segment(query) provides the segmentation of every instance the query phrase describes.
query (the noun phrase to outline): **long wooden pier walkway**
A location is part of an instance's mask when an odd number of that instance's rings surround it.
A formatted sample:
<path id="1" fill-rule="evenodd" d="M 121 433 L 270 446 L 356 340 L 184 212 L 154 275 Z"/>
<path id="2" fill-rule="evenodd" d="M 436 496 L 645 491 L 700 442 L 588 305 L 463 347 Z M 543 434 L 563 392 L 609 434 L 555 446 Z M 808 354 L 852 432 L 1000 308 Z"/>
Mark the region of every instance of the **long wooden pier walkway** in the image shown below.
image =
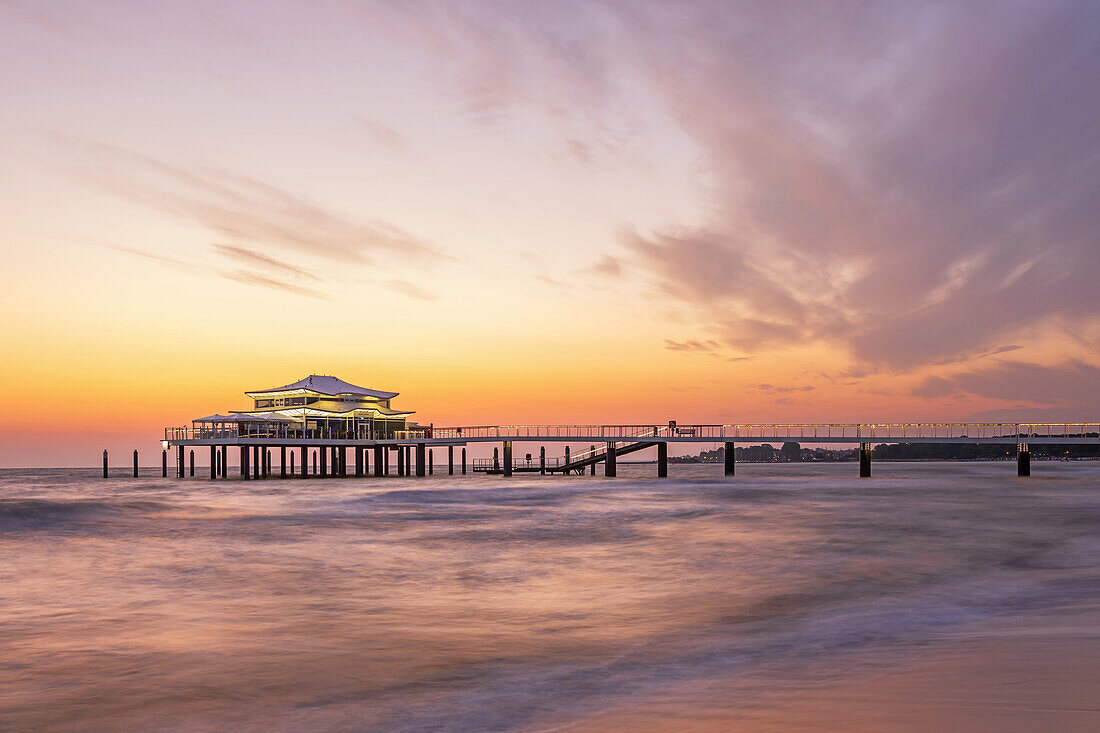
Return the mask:
<path id="1" fill-rule="evenodd" d="M 667 476 L 668 443 L 722 443 L 725 447 L 725 474 L 734 475 L 736 443 L 791 442 L 814 444 L 858 444 L 861 476 L 870 476 L 872 445 L 886 443 L 958 443 L 1016 445 L 1019 475 L 1030 475 L 1030 444 L 1100 444 L 1100 423 L 801 423 L 767 424 L 612 424 L 432 426 L 386 433 L 373 432 L 368 425 L 351 424 L 343 428 L 307 428 L 259 421 L 217 426 L 194 423 L 189 427 L 165 428 L 161 471 L 167 476 L 167 451 L 176 448 L 176 475 L 185 476 L 184 449 L 190 447 L 190 474 L 194 475 L 194 447 L 210 447 L 210 478 L 227 477 L 228 448 L 240 450 L 240 469 L 243 479 L 272 476 L 272 449 L 280 453 L 279 476 L 348 476 L 348 449 L 354 451 L 354 475 L 391 476 L 391 463 L 399 476 L 434 474 L 434 448 L 447 448 L 447 473 L 455 474 L 455 449 L 460 448 L 460 473 L 467 473 L 466 445 L 477 443 L 497 443 L 493 459 L 480 459 L 473 468 L 507 476 L 519 470 L 566 474 L 594 471 L 597 464 L 603 465 L 605 476 L 615 476 L 617 457 L 653 447 L 657 453 L 657 476 Z M 515 443 L 540 443 L 537 459 L 529 453 L 519 460 L 514 453 Z M 566 442 L 563 457 L 547 457 L 545 445 Z M 570 454 L 570 443 L 590 444 L 589 449 Z M 314 461 L 312 474 L 308 463 L 311 452 Z M 295 452 L 302 457 L 295 471 Z"/>

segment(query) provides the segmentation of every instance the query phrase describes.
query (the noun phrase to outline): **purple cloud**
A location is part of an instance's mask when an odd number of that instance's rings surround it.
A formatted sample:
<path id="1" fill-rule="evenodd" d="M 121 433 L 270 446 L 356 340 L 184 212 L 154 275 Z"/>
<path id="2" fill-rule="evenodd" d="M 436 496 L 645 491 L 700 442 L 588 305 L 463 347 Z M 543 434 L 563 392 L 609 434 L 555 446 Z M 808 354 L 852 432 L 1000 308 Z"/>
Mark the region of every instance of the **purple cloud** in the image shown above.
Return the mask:
<path id="1" fill-rule="evenodd" d="M 764 349 L 821 340 L 845 348 L 863 369 L 899 371 L 982 356 L 1039 324 L 1071 331 L 1100 317 L 1100 245 L 1100 163 L 1095 130 L 1100 129 L 1099 4 L 1086 2 L 872 3 L 632 2 L 527 4 L 417 3 L 387 8 L 446 57 L 471 106 L 499 117 L 515 105 L 537 105 L 558 117 L 596 116 L 622 102 L 624 77 L 638 82 L 699 146 L 712 181 L 713 217 L 706 225 L 623 235 L 621 241 L 636 266 L 658 289 L 695 310 L 700 327 L 735 349 Z"/>

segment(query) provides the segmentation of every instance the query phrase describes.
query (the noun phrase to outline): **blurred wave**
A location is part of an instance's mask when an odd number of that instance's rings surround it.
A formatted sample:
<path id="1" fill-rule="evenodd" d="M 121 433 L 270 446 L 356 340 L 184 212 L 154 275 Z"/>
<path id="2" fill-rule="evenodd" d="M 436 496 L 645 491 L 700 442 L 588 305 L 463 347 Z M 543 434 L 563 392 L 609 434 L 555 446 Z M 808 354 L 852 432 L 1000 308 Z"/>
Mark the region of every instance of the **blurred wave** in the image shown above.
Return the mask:
<path id="1" fill-rule="evenodd" d="M 858 480 L 849 464 L 744 466 L 732 480 L 721 476 L 721 466 L 675 466 L 669 480 L 652 479 L 652 466 L 621 465 L 619 478 L 535 476 L 243 481 L 102 479 L 87 470 L 0 471 L 0 543 L 8 561 L 0 567 L 0 728 L 47 730 L 226 730 L 520 730 L 658 694 L 672 686 L 734 680 L 749 701 L 764 687 L 818 682 L 883 658 L 887 648 L 924 643 L 950 629 L 1100 596 L 1100 465 L 1042 464 L 1030 479 L 1017 479 L 1009 464 L 881 464 L 871 480 Z"/>

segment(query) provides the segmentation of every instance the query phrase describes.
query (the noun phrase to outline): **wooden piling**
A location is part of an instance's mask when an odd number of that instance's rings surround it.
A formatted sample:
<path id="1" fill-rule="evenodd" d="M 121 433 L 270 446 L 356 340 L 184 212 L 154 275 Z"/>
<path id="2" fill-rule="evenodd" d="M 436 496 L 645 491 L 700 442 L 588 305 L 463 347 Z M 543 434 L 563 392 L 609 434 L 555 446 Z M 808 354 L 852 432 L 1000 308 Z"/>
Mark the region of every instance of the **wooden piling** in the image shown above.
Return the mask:
<path id="1" fill-rule="evenodd" d="M 727 476 L 735 476 L 736 462 L 735 444 L 731 442 L 724 442 L 724 474 Z"/>
<path id="2" fill-rule="evenodd" d="M 1027 477 L 1031 475 L 1030 449 L 1028 444 L 1018 444 L 1017 448 L 1018 454 L 1018 477 Z"/>
<path id="3" fill-rule="evenodd" d="M 424 477 L 426 474 L 426 448 L 424 443 L 418 443 L 416 446 L 416 469 L 415 473 L 417 477 Z"/>
<path id="4" fill-rule="evenodd" d="M 617 477 L 616 449 L 616 442 L 609 442 L 606 444 L 605 459 L 605 477 Z"/>
<path id="5" fill-rule="evenodd" d="M 464 446 L 461 450 L 461 474 L 464 475 L 468 472 L 467 471 L 466 449 Z"/>
<path id="6" fill-rule="evenodd" d="M 871 477 L 871 452 L 872 448 L 870 443 L 860 443 L 859 451 L 860 469 L 860 478 Z"/>
<path id="7" fill-rule="evenodd" d="M 105 449 L 103 452 L 103 478 L 108 478 L 108 451 Z"/>
<path id="8" fill-rule="evenodd" d="M 194 451 L 193 449 L 189 451 L 189 476 L 193 477 L 195 472 L 195 462 Z"/>
<path id="9" fill-rule="evenodd" d="M 138 471 L 139 458 L 138 457 L 138 451 L 135 449 L 133 452 L 133 477 L 137 478 L 139 474 Z"/>
<path id="10" fill-rule="evenodd" d="M 658 458 L 657 456 L 657 476 L 660 478 L 665 478 L 668 474 L 668 456 L 667 452 L 668 446 L 668 442 L 659 442 L 657 445 Z"/>

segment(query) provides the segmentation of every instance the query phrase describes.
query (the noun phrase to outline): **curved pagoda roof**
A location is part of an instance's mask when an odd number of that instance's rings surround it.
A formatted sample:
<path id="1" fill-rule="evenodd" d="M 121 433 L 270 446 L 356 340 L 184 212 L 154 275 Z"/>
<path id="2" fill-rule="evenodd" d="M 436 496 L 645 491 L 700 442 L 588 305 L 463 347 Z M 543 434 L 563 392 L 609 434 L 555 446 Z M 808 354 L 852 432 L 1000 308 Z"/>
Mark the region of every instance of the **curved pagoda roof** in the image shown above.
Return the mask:
<path id="1" fill-rule="evenodd" d="M 334 376 L 322 375 L 311 375 L 296 382 L 280 387 L 246 392 L 247 396 L 254 397 L 266 394 L 305 391 L 317 393 L 329 396 L 350 395 L 359 395 L 382 399 L 388 399 L 396 396 L 400 393 L 370 389 L 351 384 Z"/>

